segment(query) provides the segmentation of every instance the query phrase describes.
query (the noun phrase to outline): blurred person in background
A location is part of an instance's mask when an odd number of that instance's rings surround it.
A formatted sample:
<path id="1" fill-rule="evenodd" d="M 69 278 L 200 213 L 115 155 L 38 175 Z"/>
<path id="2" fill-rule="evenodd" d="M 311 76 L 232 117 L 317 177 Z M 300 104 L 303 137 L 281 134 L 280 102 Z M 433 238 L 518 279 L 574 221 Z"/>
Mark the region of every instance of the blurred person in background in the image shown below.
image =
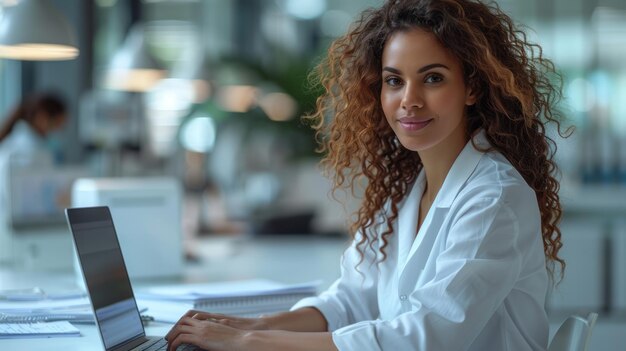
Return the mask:
<path id="1" fill-rule="evenodd" d="M 553 142 L 546 134 L 546 124 L 561 121 L 555 106 L 561 93 L 555 68 L 514 24 L 513 20 L 496 6 L 473 0 L 388 0 L 380 8 L 365 11 L 349 33 L 335 41 L 317 73 L 326 93 L 318 99 L 317 111 L 311 118 L 325 153 L 323 161 L 337 188 L 353 188 L 367 179 L 363 200 L 353 225 L 354 239 L 341 261 L 341 276 L 329 289 L 318 296 L 299 301 L 290 312 L 250 319 L 189 310 L 166 336 L 172 350 L 186 342 L 211 350 L 338 350 L 347 351 L 376 350 L 547 350 L 549 327 L 544 302 L 557 265 L 561 274 L 565 264 L 558 254 L 562 244 L 558 225 L 561 215 Z"/>
<path id="2" fill-rule="evenodd" d="M 17 105 L 5 119 L 0 128 L 0 147 L 3 151 L 11 148 L 17 151 L 22 151 L 26 152 L 40 150 L 45 144 L 45 138 L 52 132 L 61 128 L 67 120 L 67 110 L 65 102 L 57 95 L 50 93 L 43 93 L 38 95 L 34 95 L 26 98 Z"/>
<path id="3" fill-rule="evenodd" d="M 57 158 L 51 145 L 51 134 L 61 129 L 68 119 L 66 103 L 61 97 L 53 93 L 46 92 L 26 97 L 7 115 L 0 125 L 0 208 L 3 216 L 7 216 L 9 181 L 9 173 L 13 167 L 45 166 L 53 166 Z M 57 200 L 67 204 L 67 199 Z"/>

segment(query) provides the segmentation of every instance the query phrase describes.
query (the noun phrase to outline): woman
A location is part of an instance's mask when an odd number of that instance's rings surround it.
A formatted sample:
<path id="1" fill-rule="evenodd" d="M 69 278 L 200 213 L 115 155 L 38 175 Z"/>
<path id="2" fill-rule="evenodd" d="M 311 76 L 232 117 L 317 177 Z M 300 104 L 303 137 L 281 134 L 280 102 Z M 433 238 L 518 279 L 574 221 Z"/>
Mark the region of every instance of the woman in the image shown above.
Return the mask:
<path id="1" fill-rule="evenodd" d="M 13 169 L 35 164 L 53 164 L 54 156 L 46 143 L 49 133 L 61 127 L 66 119 L 66 107 L 64 102 L 56 95 L 45 93 L 25 99 L 16 106 L 0 125 L 0 225 L 5 225 L 11 218 L 9 191 L 11 185 L 9 184 L 10 174 Z M 4 242 L 3 235 L 0 235 L 0 256 L 3 256 L 2 247 L 9 247 L 8 242 Z"/>
<path id="2" fill-rule="evenodd" d="M 42 151 L 45 147 L 44 142 L 47 136 L 52 132 L 61 128 L 64 124 L 67 118 L 67 110 L 64 101 L 59 97 L 53 94 L 47 93 L 35 95 L 25 99 L 17 105 L 7 117 L 4 122 L 0 127 L 0 149 L 3 154 L 14 153 L 18 153 L 24 155 L 31 155 Z"/>
<path id="3" fill-rule="evenodd" d="M 536 49 L 499 9 L 472 0 L 390 0 L 380 8 L 365 12 L 349 33 L 332 44 L 327 60 L 318 68 L 326 94 L 319 98 L 314 127 L 323 141 L 324 163 L 332 172 L 336 186 L 352 187 L 364 177 L 367 181 L 364 198 L 354 226 L 356 234 L 352 246 L 345 252 L 340 278 L 322 295 L 301 301 L 289 312 L 257 319 L 246 319 L 189 311 L 166 336 L 172 349 L 184 342 L 212 350 L 546 350 L 548 340 L 548 323 L 543 305 L 555 262 L 564 268 L 564 261 L 557 256 L 562 243 L 557 225 L 561 215 L 551 140 L 545 136 L 545 122 L 558 122 L 553 106 L 561 91 L 549 80 L 555 69 L 549 60 L 528 55 Z M 324 116 L 334 116 L 327 125 Z"/>
<path id="4" fill-rule="evenodd" d="M 64 123 L 66 119 L 66 110 L 65 103 L 57 95 L 47 93 L 28 98 L 21 102 L 11 113 L 6 119 L 0 130 L 0 143 L 10 136 L 14 129 L 22 122 L 27 125 L 35 134 L 43 138 L 49 133 L 61 127 Z"/>

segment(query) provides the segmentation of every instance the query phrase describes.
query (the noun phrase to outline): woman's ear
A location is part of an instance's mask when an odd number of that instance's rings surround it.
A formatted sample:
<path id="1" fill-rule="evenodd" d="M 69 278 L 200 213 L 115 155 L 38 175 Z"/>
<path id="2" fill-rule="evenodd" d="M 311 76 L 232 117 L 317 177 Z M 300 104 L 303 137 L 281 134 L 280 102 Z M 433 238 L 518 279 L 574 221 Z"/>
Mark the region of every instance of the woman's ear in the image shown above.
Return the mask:
<path id="1" fill-rule="evenodd" d="M 469 87 L 466 90 L 466 96 L 465 103 L 467 106 L 471 106 L 475 104 L 477 99 L 476 95 L 473 88 Z"/>
<path id="2" fill-rule="evenodd" d="M 465 80 L 466 88 L 466 97 L 465 102 L 466 106 L 471 106 L 475 104 L 477 100 L 478 96 L 476 86 L 478 85 L 476 80 L 477 74 L 475 68 L 472 68 L 470 73 Z"/>

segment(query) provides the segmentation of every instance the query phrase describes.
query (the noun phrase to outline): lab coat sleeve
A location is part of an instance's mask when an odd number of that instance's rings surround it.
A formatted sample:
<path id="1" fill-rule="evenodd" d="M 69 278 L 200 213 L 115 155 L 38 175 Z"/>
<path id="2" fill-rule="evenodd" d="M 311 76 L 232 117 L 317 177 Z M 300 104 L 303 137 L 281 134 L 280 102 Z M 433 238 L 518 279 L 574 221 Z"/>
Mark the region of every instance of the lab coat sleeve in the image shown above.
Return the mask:
<path id="1" fill-rule="evenodd" d="M 363 261 L 357 266 L 359 270 L 355 269 L 361 258 L 356 248 L 356 244 L 361 234 L 359 233 L 348 249 L 344 252 L 341 262 L 341 276 L 328 289 L 316 297 L 306 298 L 294 305 L 291 310 L 306 307 L 314 307 L 322 313 L 328 324 L 328 330 L 332 331 L 360 321 L 376 319 L 378 315 L 377 290 L 377 276 L 378 272 L 375 260 L 376 254 L 369 246 L 365 251 Z"/>
<path id="2" fill-rule="evenodd" d="M 522 248 L 534 240 L 532 233 L 524 232 L 525 239 L 520 236 L 520 220 L 513 209 L 500 198 L 473 199 L 468 200 L 453 216 L 447 235 L 445 246 L 437 258 L 434 277 L 418 287 L 409 287 L 410 298 L 403 302 L 410 305 L 406 312 L 391 320 L 377 320 L 363 321 L 334 331 L 332 335 L 335 344 L 340 351 L 385 350 L 465 350 L 478 335 L 512 289 L 520 273 L 523 260 Z"/>

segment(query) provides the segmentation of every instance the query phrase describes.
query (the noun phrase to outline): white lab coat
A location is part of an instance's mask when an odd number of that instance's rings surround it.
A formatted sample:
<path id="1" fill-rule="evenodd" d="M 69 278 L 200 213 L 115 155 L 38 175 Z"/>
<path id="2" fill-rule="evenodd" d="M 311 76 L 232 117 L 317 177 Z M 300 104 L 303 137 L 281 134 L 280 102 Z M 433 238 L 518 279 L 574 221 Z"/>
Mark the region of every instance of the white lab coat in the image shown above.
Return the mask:
<path id="1" fill-rule="evenodd" d="M 10 204 L 8 194 L 10 189 L 9 180 L 12 167 L 21 167 L 35 163 L 45 165 L 51 165 L 53 160 L 45 145 L 43 138 L 37 134 L 25 121 L 20 120 L 16 124 L 11 132 L 4 140 L 0 141 L 0 221 L 4 220 L 8 220 Z"/>
<path id="2" fill-rule="evenodd" d="M 423 350 L 434 351 L 469 350 L 473 351 L 546 350 L 549 330 L 544 304 L 549 282 L 545 264 L 538 205 L 535 194 L 511 164 L 498 152 L 479 153 L 469 142 L 455 161 L 416 237 L 418 208 L 425 181 L 424 171 L 420 173 L 410 193 L 399 206 L 399 214 L 386 249 L 387 257 L 381 264 L 373 263 L 381 254 L 367 250 L 364 262 L 355 270 L 359 257 L 353 245 L 347 249 L 342 260 L 341 276 L 329 289 L 318 296 L 302 300 L 291 309 L 310 306 L 319 309 L 326 319 L 335 345 L 342 351 L 384 350 L 389 351 Z M 485 134 L 482 130 L 474 138 L 477 145 L 488 146 Z M 381 217 L 376 231 L 381 234 L 384 225 Z"/>

